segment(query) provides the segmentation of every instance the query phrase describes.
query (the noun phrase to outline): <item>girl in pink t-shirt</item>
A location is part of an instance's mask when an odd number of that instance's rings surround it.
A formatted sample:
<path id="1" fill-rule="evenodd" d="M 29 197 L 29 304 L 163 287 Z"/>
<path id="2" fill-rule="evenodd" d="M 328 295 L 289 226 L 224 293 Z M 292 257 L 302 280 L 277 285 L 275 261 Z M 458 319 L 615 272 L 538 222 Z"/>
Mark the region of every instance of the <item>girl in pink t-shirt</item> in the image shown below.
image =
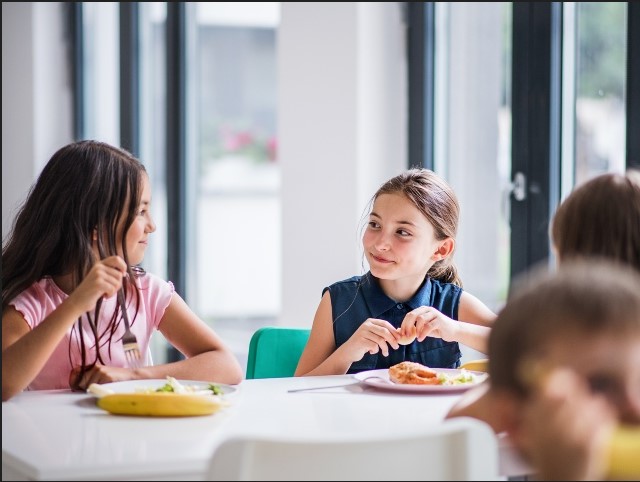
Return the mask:
<path id="1" fill-rule="evenodd" d="M 147 173 L 142 163 L 126 151 L 98 141 L 78 141 L 59 149 L 47 163 L 18 214 L 2 253 L 2 401 L 7 400 L 24 389 L 36 390 L 70 388 L 83 391 L 92 383 L 172 377 L 235 384 L 242 380 L 242 370 L 236 358 L 218 335 L 190 309 L 171 284 L 137 267 L 143 260 L 149 237 L 156 229 L 150 213 L 151 193 Z M 117 294 L 123 288 L 124 306 L 141 352 L 145 360 L 152 333 L 157 330 L 186 357 L 182 360 L 161 365 L 129 366 L 121 341 L 125 330 Z"/>

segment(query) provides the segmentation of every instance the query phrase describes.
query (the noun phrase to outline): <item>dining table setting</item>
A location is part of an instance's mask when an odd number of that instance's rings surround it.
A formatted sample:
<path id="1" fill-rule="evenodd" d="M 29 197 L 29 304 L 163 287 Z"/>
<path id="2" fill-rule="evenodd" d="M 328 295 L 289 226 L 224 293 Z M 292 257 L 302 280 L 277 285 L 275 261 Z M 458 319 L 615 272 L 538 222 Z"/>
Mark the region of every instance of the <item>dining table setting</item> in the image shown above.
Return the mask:
<path id="1" fill-rule="evenodd" d="M 342 375 L 247 379 L 236 385 L 217 384 L 216 408 L 202 413 L 172 413 L 168 416 L 154 416 L 153 410 L 168 397 L 157 397 L 147 412 L 127 413 L 128 408 L 112 409 L 114 403 L 107 404 L 103 397 L 155 391 L 159 387 L 167 384 L 167 380 L 137 380 L 106 384 L 96 391 L 78 392 L 66 390 L 24 391 L 2 404 L 2 480 L 202 480 L 215 448 L 226 438 L 241 435 L 314 439 L 348 440 L 352 437 L 383 436 L 425 429 L 442 422 L 450 408 L 461 396 L 469 385 L 425 385 L 403 386 L 390 381 L 386 369 L 350 375 Z M 501 477 L 526 476 L 530 470 L 504 437 L 499 437 L 499 465 Z M 207 390 L 208 382 L 181 380 L 177 384 L 188 389 Z"/>

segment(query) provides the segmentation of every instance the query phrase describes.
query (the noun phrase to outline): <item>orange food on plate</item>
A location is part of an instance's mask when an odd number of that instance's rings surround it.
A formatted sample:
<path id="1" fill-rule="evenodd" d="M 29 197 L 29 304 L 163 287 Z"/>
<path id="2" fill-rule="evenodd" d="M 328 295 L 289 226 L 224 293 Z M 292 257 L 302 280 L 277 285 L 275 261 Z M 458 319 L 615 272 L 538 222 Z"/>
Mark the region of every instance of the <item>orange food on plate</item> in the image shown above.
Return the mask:
<path id="1" fill-rule="evenodd" d="M 404 361 L 389 368 L 389 377 L 392 382 L 402 384 L 429 385 L 439 385 L 440 383 L 437 372 L 426 366 L 416 362 Z"/>

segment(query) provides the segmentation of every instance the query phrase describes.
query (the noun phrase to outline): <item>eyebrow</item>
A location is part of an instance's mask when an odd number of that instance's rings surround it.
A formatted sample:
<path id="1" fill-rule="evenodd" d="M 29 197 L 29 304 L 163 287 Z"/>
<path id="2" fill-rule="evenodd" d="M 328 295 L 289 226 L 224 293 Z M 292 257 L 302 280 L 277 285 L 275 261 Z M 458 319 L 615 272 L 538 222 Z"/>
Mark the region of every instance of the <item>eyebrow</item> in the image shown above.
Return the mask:
<path id="1" fill-rule="evenodd" d="M 401 220 L 396 222 L 397 224 L 413 226 L 414 227 L 416 227 L 416 224 L 410 221 Z M 376 213 L 372 211 L 369 216 L 373 216 L 379 219 L 381 219 L 381 216 L 380 216 Z"/>

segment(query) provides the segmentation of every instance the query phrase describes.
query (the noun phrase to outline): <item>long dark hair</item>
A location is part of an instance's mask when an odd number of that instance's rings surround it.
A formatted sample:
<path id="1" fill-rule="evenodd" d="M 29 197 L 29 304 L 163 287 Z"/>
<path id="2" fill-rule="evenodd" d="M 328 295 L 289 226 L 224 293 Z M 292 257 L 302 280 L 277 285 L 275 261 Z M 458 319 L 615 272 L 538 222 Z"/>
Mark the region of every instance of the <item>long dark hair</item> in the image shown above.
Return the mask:
<path id="1" fill-rule="evenodd" d="M 122 218 L 125 226 L 119 241 L 125 262 L 129 265 L 125 240 L 126 234 L 134 219 L 140 201 L 142 180 L 146 171 L 142 163 L 129 152 L 99 141 L 83 140 L 66 145 L 57 151 L 46 164 L 15 218 L 9 235 L 2 249 L 2 305 L 3 311 L 16 296 L 43 277 L 71 274 L 74 288 L 82 281 L 95 262 L 92 246 L 94 232 L 97 233 L 97 242 L 100 259 L 117 254 L 116 229 Z M 99 300 L 93 320 L 88 312 L 86 316 L 94 334 L 96 346 L 111 342 L 111 335 L 115 330 L 117 312 L 104 333 L 97 333 L 96 324 L 101 304 Z M 77 329 L 80 335 L 83 368 L 86 360 L 82 329 Z M 125 277 L 125 292 L 132 290 L 139 296 L 134 283 L 128 283 Z M 129 279 L 134 279 L 134 274 L 129 267 Z M 100 356 L 97 349 L 97 361 Z"/>
<path id="2" fill-rule="evenodd" d="M 454 191 L 445 181 L 431 170 L 423 168 L 411 168 L 385 182 L 372 197 L 370 203 L 371 207 L 379 195 L 386 194 L 402 194 L 416 206 L 434 228 L 436 240 L 443 240 L 447 238 L 455 239 L 458 227 L 460 207 Z M 462 287 L 462 282 L 452 261 L 453 253 L 446 258 L 437 262 L 429 269 L 428 274 L 431 278 L 456 285 Z"/>

